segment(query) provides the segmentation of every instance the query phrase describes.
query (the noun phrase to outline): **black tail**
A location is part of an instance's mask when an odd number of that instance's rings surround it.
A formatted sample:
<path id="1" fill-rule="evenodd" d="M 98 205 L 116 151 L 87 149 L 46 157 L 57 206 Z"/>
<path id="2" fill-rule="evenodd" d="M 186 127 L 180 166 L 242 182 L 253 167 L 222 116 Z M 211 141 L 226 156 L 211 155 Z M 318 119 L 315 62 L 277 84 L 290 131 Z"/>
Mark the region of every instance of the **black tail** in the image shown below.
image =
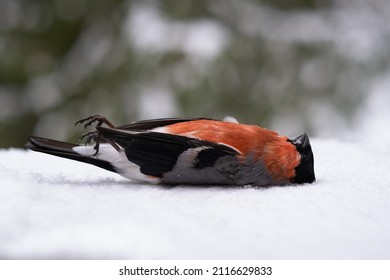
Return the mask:
<path id="1" fill-rule="evenodd" d="M 97 159 L 98 158 L 87 157 L 79 154 L 75 152 L 72 148 L 78 145 L 76 145 L 69 143 L 54 140 L 38 137 L 30 137 L 28 142 L 25 147 L 31 150 L 40 152 L 61 157 L 78 161 L 94 165 L 116 173 L 116 171 L 114 168 L 109 162 Z"/>

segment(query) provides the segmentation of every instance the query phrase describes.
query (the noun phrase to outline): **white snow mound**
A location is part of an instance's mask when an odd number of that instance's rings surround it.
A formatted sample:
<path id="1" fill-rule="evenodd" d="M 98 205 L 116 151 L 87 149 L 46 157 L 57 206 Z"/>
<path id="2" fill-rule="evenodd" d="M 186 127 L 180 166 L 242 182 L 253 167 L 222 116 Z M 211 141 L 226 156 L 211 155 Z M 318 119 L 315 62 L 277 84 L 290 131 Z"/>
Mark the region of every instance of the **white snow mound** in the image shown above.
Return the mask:
<path id="1" fill-rule="evenodd" d="M 169 188 L 160 186 L 135 183 L 122 178 L 118 175 L 89 165 L 34 152 L 16 149 L 0 150 L 0 258 L 5 259 L 222 259 L 390 259 L 390 177 L 389 150 L 380 152 L 358 143 L 313 139 L 312 144 L 315 159 L 316 183 L 308 185 L 266 188 L 240 187 L 227 188 L 218 186 L 202 187 L 181 186 Z"/>

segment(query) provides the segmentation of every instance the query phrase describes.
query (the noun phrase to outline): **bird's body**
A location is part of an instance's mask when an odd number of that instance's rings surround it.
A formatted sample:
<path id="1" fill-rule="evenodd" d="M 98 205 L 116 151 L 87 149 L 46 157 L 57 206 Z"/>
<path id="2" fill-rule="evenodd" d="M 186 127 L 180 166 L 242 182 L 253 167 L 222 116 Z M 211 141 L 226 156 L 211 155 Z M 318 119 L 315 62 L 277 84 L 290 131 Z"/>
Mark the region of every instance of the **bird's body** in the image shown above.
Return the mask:
<path id="1" fill-rule="evenodd" d="M 95 146 L 76 145 L 38 137 L 31 137 L 27 147 L 34 150 L 92 164 L 116 172 L 129 179 L 154 183 L 172 184 L 251 185 L 263 186 L 280 185 L 295 183 L 310 183 L 315 180 L 313 164 L 313 156 L 308 138 L 306 134 L 292 140 L 273 131 L 252 125 L 239 124 L 234 119 L 230 118 L 221 121 L 201 118 L 197 119 L 162 119 L 143 121 L 121 126 L 115 127 L 105 119 L 98 116 L 92 116 L 79 122 L 88 121 L 86 126 L 98 120 L 95 132 L 87 134 L 97 142 Z M 109 127 L 102 127 L 103 123 L 107 123 Z"/>

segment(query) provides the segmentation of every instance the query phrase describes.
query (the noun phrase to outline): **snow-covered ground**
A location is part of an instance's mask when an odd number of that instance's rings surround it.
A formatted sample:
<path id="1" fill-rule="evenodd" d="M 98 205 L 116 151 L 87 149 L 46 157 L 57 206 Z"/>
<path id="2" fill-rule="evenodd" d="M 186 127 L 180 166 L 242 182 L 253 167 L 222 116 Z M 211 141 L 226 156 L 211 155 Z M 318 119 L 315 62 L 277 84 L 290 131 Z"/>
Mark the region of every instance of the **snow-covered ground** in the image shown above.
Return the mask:
<path id="1" fill-rule="evenodd" d="M 371 149 L 361 142 L 312 139 L 317 182 L 310 185 L 264 188 L 244 187 L 199 187 L 181 186 L 168 188 L 131 182 L 113 173 L 84 164 L 20 149 L 0 150 L 0 258 L 13 259 L 25 258 L 152 259 L 390 259 L 390 196 L 389 151 Z"/>

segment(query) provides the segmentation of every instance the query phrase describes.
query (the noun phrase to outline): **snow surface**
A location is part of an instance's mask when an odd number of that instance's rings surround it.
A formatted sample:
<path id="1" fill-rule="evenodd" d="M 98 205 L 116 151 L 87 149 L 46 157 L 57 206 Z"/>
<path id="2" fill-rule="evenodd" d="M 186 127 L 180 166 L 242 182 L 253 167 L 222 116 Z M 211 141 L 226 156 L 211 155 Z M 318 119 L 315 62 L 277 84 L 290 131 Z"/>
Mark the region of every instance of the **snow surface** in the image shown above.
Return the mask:
<path id="1" fill-rule="evenodd" d="M 7 259 L 175 259 L 390 259 L 390 198 L 389 151 L 371 149 L 362 143 L 319 139 L 312 139 L 312 143 L 315 159 L 316 183 L 310 185 L 264 188 L 248 187 L 193 187 L 189 186 L 167 187 L 135 183 L 122 178 L 116 174 L 88 165 L 39 153 L 17 149 L 0 150 L 0 258 Z"/>

